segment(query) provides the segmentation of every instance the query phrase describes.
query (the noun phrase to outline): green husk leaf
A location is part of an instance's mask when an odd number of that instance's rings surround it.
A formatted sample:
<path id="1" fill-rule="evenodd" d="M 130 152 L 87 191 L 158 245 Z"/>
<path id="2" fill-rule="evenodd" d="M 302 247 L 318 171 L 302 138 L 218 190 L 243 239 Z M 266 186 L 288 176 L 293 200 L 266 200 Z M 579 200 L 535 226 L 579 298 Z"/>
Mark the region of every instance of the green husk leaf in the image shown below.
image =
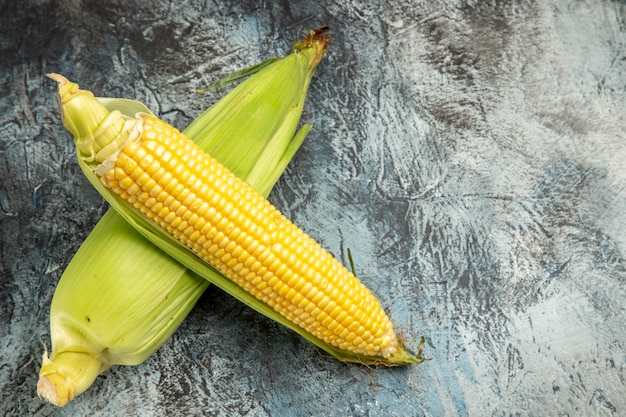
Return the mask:
<path id="1" fill-rule="evenodd" d="M 280 58 L 271 58 L 260 63 L 234 72 L 226 76 L 211 84 L 207 87 L 202 89 L 197 89 L 196 92 L 200 93 L 204 93 L 218 89 L 222 88 L 227 85 L 231 83 L 254 74 L 258 72 L 262 69 L 270 65 Z"/>
<path id="2" fill-rule="evenodd" d="M 303 91 L 307 90 L 313 72 L 305 65 L 308 61 L 308 57 L 295 53 L 273 63 L 241 83 L 219 102 L 190 124 L 184 132 L 191 137 L 205 136 L 206 132 L 212 132 L 206 140 L 216 142 L 215 148 L 221 152 L 220 162 L 227 166 L 238 164 L 250 168 L 237 174 L 241 178 L 246 178 L 254 163 L 265 150 L 267 144 L 248 140 L 252 134 L 262 137 L 269 132 L 275 132 L 288 140 L 292 137 L 296 130 L 304 102 Z M 225 119 L 230 120 L 233 112 L 241 115 L 235 123 L 224 123 Z M 247 146 L 247 154 L 242 157 L 241 146 Z M 291 78 L 287 83 L 285 77 Z M 228 137 L 228 142 L 222 139 Z"/>
<path id="3" fill-rule="evenodd" d="M 273 155 L 279 155 L 282 153 L 282 157 L 277 160 L 268 157 L 267 150 L 273 150 L 277 144 L 286 145 L 280 141 L 273 141 L 269 143 L 263 156 L 259 158 L 259 161 L 249 173 L 246 179 L 247 182 L 255 184 L 255 188 L 263 195 L 268 195 L 305 139 L 312 127 L 311 125 L 305 124 L 297 133 L 285 149 L 284 146 L 280 146 L 281 153 L 278 149 Z M 273 154 L 269 151 L 269 155 Z"/>
<path id="4" fill-rule="evenodd" d="M 149 108 L 142 103 L 136 100 L 120 98 L 97 97 L 97 100 L 102 104 L 103 104 L 108 111 L 112 112 L 116 110 L 120 111 L 122 114 L 130 118 L 134 118 L 137 113 L 146 113 L 152 115 L 154 115 Z"/>

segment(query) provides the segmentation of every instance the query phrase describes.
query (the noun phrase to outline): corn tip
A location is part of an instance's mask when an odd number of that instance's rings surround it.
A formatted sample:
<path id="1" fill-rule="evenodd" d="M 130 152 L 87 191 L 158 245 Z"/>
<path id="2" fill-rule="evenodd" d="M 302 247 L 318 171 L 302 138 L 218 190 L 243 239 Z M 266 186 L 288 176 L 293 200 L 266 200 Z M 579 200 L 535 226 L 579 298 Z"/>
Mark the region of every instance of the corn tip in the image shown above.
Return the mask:
<path id="1" fill-rule="evenodd" d="M 65 377 L 57 373 L 54 373 L 40 376 L 37 387 L 38 396 L 43 399 L 56 406 L 62 407 L 74 398 L 74 390 L 70 381 Z"/>
<path id="2" fill-rule="evenodd" d="M 307 50 L 312 50 L 313 55 L 310 59 L 309 68 L 314 69 L 322 58 L 326 51 L 330 42 L 330 36 L 328 35 L 329 27 L 322 27 L 314 30 L 310 30 L 307 36 L 301 41 L 296 41 L 293 46 L 293 50 L 297 53 Z"/>
<path id="3" fill-rule="evenodd" d="M 69 80 L 61 74 L 53 73 L 47 73 L 46 76 L 56 82 L 58 86 L 58 92 L 59 98 L 62 104 L 66 103 L 70 99 L 80 91 L 78 84 L 73 82 Z"/>
<path id="4" fill-rule="evenodd" d="M 45 75 L 51 79 L 60 84 L 65 84 L 69 82 L 69 81 L 67 78 L 60 74 L 56 73 L 49 73 Z"/>

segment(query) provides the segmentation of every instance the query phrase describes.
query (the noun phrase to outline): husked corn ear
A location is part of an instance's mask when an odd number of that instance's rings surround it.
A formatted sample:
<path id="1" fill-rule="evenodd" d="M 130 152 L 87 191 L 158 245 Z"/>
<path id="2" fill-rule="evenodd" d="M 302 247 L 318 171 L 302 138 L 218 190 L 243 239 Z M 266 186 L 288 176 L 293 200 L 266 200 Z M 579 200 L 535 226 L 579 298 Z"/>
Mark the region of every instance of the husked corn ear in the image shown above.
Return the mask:
<path id="1" fill-rule="evenodd" d="M 114 165 L 100 176 L 101 182 L 229 278 L 293 322 L 332 345 L 357 354 L 390 358 L 398 352 L 398 341 L 390 320 L 373 294 L 346 268 L 305 233 L 293 224 L 249 185 L 234 175 L 220 163 L 197 147 L 193 142 L 173 127 L 152 116 L 141 114 L 135 128 L 139 138 L 127 142 L 117 156 Z"/>
<path id="2" fill-rule="evenodd" d="M 260 71 L 253 85 L 250 78 L 235 88 L 220 108 L 221 113 L 209 123 L 193 124 L 186 130 L 191 137 L 210 136 L 212 141 L 251 135 L 261 131 L 275 135 L 270 144 L 259 147 L 252 138 L 245 142 L 246 150 L 254 148 L 253 156 L 244 157 L 233 147 L 218 156 L 228 166 L 242 165 L 248 169 L 236 172 L 260 190 L 260 194 L 195 145 L 177 130 L 153 116 L 138 112 L 135 117 L 107 111 L 91 94 L 59 75 L 50 74 L 58 83 L 64 126 L 74 135 L 79 165 L 90 182 L 125 220 L 149 240 L 185 266 L 256 310 L 291 329 L 338 359 L 348 362 L 390 366 L 422 363 L 423 337 L 416 353 L 409 351 L 397 337 L 390 320 L 375 297 L 354 275 L 273 207 L 262 195 L 267 194 L 308 131 L 306 125 L 289 141 L 297 125 L 306 89 L 317 64 L 324 54 L 327 44 L 324 30 L 311 31 L 304 42 L 295 44 L 293 53 Z M 221 114 L 240 114 L 237 123 L 224 124 Z M 275 91 L 277 84 L 281 96 L 259 95 L 259 90 Z M 285 152 L 278 161 L 270 157 L 280 148 Z M 259 157 L 258 163 L 242 162 Z M 295 98 L 293 102 L 280 99 L 288 96 Z M 274 117 L 285 122 L 277 125 Z"/>

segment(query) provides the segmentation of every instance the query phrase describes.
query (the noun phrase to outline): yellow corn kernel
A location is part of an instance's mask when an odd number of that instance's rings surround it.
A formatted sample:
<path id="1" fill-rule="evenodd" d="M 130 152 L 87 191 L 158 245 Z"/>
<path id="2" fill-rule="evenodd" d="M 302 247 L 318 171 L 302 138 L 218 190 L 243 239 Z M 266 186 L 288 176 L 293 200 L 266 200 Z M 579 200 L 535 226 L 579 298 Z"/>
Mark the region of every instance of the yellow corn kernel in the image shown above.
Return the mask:
<path id="1" fill-rule="evenodd" d="M 238 178 L 173 127 L 152 116 L 141 114 L 141 137 L 123 147 L 113 167 L 101 177 L 102 183 L 123 198 L 127 195 L 118 191 L 139 188 L 134 205 L 153 221 L 233 281 L 273 307 L 279 313 L 327 343 L 361 355 L 389 358 L 396 354 L 399 344 L 391 322 L 374 296 L 356 277 L 246 183 Z M 154 172 L 166 171 L 158 180 L 153 178 Z"/>

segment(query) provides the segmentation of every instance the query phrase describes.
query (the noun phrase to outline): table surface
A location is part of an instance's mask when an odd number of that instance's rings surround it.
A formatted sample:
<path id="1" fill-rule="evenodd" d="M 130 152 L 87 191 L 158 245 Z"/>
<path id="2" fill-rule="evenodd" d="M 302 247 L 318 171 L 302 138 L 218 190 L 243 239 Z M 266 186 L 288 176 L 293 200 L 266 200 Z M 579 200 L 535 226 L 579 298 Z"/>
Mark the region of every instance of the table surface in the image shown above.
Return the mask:
<path id="1" fill-rule="evenodd" d="M 41 0 L 26 2 L 0 1 L 1 94 L 0 101 L 0 415 L 76 416 L 80 415 L 209 416 L 611 416 L 626 415 L 626 227 L 626 4 L 619 1 L 490 2 L 405 0 L 289 1 L 82 2 Z M 321 25 L 331 27 L 332 44 L 313 81 L 303 119 L 315 127 L 269 198 L 291 219 L 342 260 L 350 247 L 362 281 L 373 290 L 407 340 L 426 336 L 425 354 L 433 359 L 415 367 L 373 370 L 332 360 L 298 336 L 211 287 L 176 333 L 153 357 L 137 367 L 112 367 L 86 392 L 61 410 L 36 397 L 36 383 L 44 345 L 49 344 L 48 312 L 55 285 L 72 256 L 108 206 L 78 171 L 72 140 L 62 127 L 53 83 L 42 75 L 61 72 L 102 96 L 135 98 L 181 129 L 224 92 L 198 97 L 192 90 L 238 69 L 288 52 L 292 41 Z"/>

